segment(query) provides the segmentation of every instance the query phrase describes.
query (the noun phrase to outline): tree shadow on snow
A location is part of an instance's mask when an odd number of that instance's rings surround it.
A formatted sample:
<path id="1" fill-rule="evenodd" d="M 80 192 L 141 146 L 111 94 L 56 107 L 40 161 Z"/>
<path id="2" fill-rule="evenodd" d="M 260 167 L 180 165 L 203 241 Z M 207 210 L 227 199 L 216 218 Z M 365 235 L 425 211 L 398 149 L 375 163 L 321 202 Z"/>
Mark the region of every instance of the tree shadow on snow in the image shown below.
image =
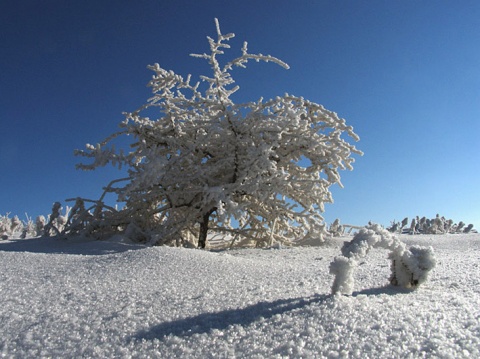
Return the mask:
<path id="1" fill-rule="evenodd" d="M 130 250 L 145 248 L 145 245 L 129 243 L 118 237 L 114 237 L 110 239 L 102 240 L 98 240 L 79 237 L 66 239 L 57 237 L 41 237 L 37 238 L 0 240 L 0 251 L 11 252 L 29 252 L 34 253 L 57 254 L 97 255 L 102 255 L 123 252 Z"/>
<path id="2" fill-rule="evenodd" d="M 188 337 L 197 334 L 201 334 L 208 333 L 213 330 L 223 330 L 232 325 L 239 325 L 246 326 L 262 318 L 267 319 L 276 315 L 302 308 L 314 303 L 322 302 L 333 296 L 331 295 L 317 295 L 308 299 L 301 298 L 283 299 L 271 302 L 261 302 L 244 308 L 227 310 L 214 313 L 203 313 L 196 316 L 159 324 L 147 330 L 141 331 L 131 338 L 135 340 L 146 340 L 161 339 L 170 335 L 181 337 Z"/>

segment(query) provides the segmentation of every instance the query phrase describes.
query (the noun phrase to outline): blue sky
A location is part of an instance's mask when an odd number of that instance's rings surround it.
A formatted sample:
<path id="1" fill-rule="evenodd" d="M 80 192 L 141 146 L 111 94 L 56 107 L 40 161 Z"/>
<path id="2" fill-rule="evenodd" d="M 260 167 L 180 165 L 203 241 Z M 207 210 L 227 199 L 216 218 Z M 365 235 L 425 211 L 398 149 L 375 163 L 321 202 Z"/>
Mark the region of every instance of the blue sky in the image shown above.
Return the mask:
<path id="1" fill-rule="evenodd" d="M 120 176 L 115 170 L 107 168 L 91 172 L 77 171 L 74 165 L 81 160 L 73 155 L 74 149 L 83 149 L 86 143 L 96 143 L 115 131 L 123 119 L 122 112 L 136 110 L 151 95 L 146 85 L 152 74 L 145 66 L 155 62 L 182 75 L 209 74 L 206 62 L 188 55 L 208 51 L 206 36 L 215 36 L 214 18 L 218 17 L 223 33 L 235 32 L 231 55 L 237 55 L 244 40 L 249 41 L 249 50 L 279 57 L 290 65 L 290 71 L 272 64 L 254 63 L 247 68 L 233 71 L 242 101 L 291 93 L 321 104 L 345 118 L 362 140 L 356 146 L 366 154 L 357 158 L 354 171 L 341 173 L 345 189 L 333 188 L 335 204 L 327 206 L 324 216 L 328 223 L 339 217 L 343 223 L 362 225 L 372 221 L 387 225 L 392 221 L 416 215 L 434 217 L 436 213 L 480 227 L 480 45 L 480 2 L 476 1 L 220 1 L 179 1 L 142 0 L 132 1 L 3 0 L 0 4 L 1 55 L 0 114 L 2 133 L 0 144 L 0 214 L 36 215 L 49 213 L 53 202 L 77 196 L 96 199 L 109 181 Z"/>

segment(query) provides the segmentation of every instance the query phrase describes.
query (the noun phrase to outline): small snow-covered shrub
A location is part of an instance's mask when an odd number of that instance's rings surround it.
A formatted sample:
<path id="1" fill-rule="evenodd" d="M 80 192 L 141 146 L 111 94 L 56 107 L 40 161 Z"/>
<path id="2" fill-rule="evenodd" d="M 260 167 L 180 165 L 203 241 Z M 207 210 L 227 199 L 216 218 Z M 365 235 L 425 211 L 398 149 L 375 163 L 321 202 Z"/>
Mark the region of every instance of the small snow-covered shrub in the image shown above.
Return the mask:
<path id="1" fill-rule="evenodd" d="M 327 231 L 331 236 L 338 237 L 343 235 L 344 233 L 344 226 L 340 224 L 340 220 L 337 218 L 330 226 Z"/>
<path id="2" fill-rule="evenodd" d="M 345 243 L 342 249 L 342 256 L 337 256 L 330 265 L 330 273 L 334 275 L 335 279 L 332 287 L 332 294 L 338 293 L 349 295 L 353 294 L 354 284 L 354 272 L 359 260 L 366 257 L 370 250 L 374 248 L 382 248 L 390 250 L 390 256 L 392 273 L 390 279 L 392 285 L 400 286 L 406 288 L 416 288 L 427 280 L 429 272 L 434 268 L 436 263 L 433 248 L 429 247 L 414 246 L 407 248 L 405 244 L 382 227 L 376 224 L 372 224 L 360 230 L 350 242 Z"/>
<path id="3" fill-rule="evenodd" d="M 9 213 L 5 215 L 0 216 L 0 234 L 2 239 L 8 239 L 12 232 L 12 220 L 9 216 Z"/>
<path id="4" fill-rule="evenodd" d="M 390 280 L 391 284 L 407 288 L 415 288 L 424 283 L 428 278 L 429 271 L 434 268 L 436 263 L 434 252 L 432 247 L 412 246 L 411 247 L 402 251 L 396 250 L 392 251 L 389 257 L 392 262 L 392 274 Z"/>
<path id="5" fill-rule="evenodd" d="M 34 222 L 26 215 L 26 220 L 22 220 L 16 215 L 10 218 L 10 212 L 5 215 L 0 216 L 0 235 L 2 239 L 17 238 L 24 238 L 37 237 L 38 235 L 37 231 L 36 231 Z"/>
<path id="6" fill-rule="evenodd" d="M 32 219 L 31 218 L 27 216 L 27 220 L 22 222 L 22 229 L 21 238 L 34 237 L 38 236 L 37 235 L 36 226 Z"/>

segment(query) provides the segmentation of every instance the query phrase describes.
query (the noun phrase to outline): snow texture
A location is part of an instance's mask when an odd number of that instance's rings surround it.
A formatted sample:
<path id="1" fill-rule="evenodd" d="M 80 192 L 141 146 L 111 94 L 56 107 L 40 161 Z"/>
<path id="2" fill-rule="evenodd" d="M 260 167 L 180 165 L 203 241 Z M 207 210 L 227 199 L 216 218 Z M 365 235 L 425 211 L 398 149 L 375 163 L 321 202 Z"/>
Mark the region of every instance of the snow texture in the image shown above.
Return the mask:
<path id="1" fill-rule="evenodd" d="M 336 239 L 320 247 L 234 250 L 217 252 L 167 247 L 147 247 L 130 244 L 117 237 L 108 241 L 62 240 L 51 238 L 0 241 L 0 293 L 2 300 L 0 311 L 0 356 L 8 358 L 84 357 L 95 358 L 401 358 L 480 358 L 480 234 L 427 236 L 401 236 L 406 245 L 433 246 L 438 263 L 428 282 L 414 292 L 388 285 L 390 268 L 387 250 L 372 250 L 366 262 L 359 262 L 353 296 L 329 295 L 333 277 L 328 273 L 329 264 L 339 252 L 346 238 Z"/>

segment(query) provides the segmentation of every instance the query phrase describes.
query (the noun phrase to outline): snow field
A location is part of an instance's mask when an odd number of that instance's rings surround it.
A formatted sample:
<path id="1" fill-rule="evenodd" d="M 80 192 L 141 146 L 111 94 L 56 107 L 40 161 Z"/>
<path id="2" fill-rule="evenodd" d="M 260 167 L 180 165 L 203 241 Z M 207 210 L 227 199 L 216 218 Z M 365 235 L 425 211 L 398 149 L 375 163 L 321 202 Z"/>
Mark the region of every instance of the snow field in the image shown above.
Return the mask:
<path id="1" fill-rule="evenodd" d="M 407 244 L 433 245 L 438 264 L 427 282 L 416 291 L 403 291 L 387 285 L 391 269 L 386 250 L 372 250 L 355 272 L 356 287 L 353 296 L 331 296 L 330 291 L 333 279 L 328 269 L 330 263 L 339 253 L 343 241 L 337 240 L 323 247 L 237 250 L 213 252 L 167 247 L 144 247 L 121 242 L 118 238 L 103 242 L 38 239 L 0 242 L 0 293 L 2 300 L 0 311 L 0 356 L 8 358 L 77 357 L 158 358 L 467 358 L 480 357 L 480 234 L 434 236 L 402 236 Z"/>

